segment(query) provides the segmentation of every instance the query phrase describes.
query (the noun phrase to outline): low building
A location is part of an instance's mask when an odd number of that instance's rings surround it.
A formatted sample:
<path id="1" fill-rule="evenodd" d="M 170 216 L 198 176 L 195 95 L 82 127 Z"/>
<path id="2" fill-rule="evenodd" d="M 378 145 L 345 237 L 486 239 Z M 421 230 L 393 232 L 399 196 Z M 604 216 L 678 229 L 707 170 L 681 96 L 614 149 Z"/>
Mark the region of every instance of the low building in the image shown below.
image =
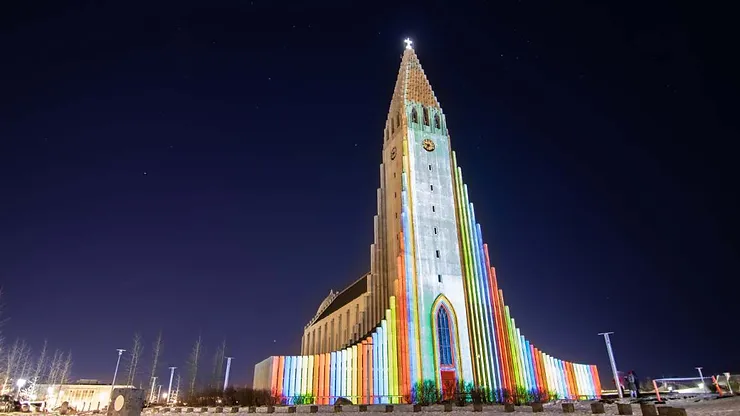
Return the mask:
<path id="1" fill-rule="evenodd" d="M 58 385 L 39 384 L 36 401 L 45 401 L 47 409 L 53 409 L 59 407 L 62 403 L 67 402 L 71 408 L 81 411 L 101 410 L 107 406 L 109 402 L 112 389 L 110 385 L 97 382 L 93 380 L 79 380 L 82 382 Z M 134 387 L 125 385 L 115 385 L 115 388 Z"/>

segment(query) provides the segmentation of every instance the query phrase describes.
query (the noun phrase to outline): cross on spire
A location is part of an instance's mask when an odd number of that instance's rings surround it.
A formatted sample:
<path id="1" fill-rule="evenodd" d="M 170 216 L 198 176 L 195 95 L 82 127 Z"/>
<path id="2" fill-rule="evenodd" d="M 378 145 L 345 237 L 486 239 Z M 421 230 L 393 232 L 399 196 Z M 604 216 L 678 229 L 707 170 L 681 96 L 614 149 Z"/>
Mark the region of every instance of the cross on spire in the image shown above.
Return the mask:
<path id="1" fill-rule="evenodd" d="M 406 38 L 404 41 L 406 49 L 412 49 L 412 43 L 413 43 L 410 38 Z"/>

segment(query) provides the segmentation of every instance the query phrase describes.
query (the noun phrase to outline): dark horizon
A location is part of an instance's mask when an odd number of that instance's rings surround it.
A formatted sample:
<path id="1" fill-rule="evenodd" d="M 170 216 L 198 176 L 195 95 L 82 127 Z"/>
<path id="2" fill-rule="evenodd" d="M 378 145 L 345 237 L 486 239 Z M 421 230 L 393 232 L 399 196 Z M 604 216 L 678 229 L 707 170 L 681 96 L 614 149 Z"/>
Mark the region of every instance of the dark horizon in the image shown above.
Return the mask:
<path id="1" fill-rule="evenodd" d="M 35 2 L 6 3 L 0 13 L 0 83 L 0 276 L 6 345 L 21 337 L 37 350 L 46 338 L 50 348 L 73 352 L 73 378 L 111 380 L 117 348 L 129 349 L 134 331 L 144 335 L 143 366 L 149 364 L 152 340 L 161 329 L 165 346 L 159 376 L 167 378 L 170 364 L 184 369 L 190 348 L 200 333 L 206 350 L 200 370 L 208 382 L 216 346 L 226 339 L 233 383 L 250 385 L 254 364 L 271 355 L 299 353 L 302 330 L 330 290 L 341 290 L 367 271 L 384 124 L 406 36 L 410 38 L 448 120 L 452 138 L 504 296 L 521 331 L 540 349 L 565 360 L 597 364 L 606 388 L 611 374 L 601 332 L 615 331 L 612 341 L 620 370 L 635 370 L 640 377 L 693 376 L 701 365 L 706 374 L 740 370 L 725 328 L 733 322 L 738 286 L 733 272 L 737 254 L 735 157 L 726 144 L 740 135 L 730 104 L 736 88 L 733 69 L 725 63 L 729 26 L 711 12 L 665 2 L 596 5 L 583 1 L 559 5 L 535 1 L 436 3 L 376 3 L 372 8 L 328 0 L 309 7 L 293 1 L 226 1 L 206 7 L 187 0 L 155 3 Z"/>

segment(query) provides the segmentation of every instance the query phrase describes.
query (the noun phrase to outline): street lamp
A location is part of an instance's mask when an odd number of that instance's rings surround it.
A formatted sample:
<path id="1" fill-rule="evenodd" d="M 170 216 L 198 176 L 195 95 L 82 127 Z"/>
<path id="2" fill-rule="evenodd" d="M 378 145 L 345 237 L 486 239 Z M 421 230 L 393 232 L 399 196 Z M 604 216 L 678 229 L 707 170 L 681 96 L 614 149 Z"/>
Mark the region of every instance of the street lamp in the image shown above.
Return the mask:
<path id="1" fill-rule="evenodd" d="M 112 397 L 113 390 L 115 383 L 116 379 L 122 354 L 127 350 L 124 349 L 117 349 L 118 353 L 117 363 L 115 369 L 112 382 L 111 387 L 109 398 L 109 401 Z"/>
<path id="2" fill-rule="evenodd" d="M 21 390 L 25 385 L 27 381 L 27 380 L 20 378 L 16 380 L 16 385 L 18 389 L 16 400 L 19 400 L 20 398 L 20 394 Z"/>
<path id="3" fill-rule="evenodd" d="M 610 341 L 609 335 L 614 333 L 612 332 L 608 332 L 606 333 L 600 333 L 597 335 L 603 335 L 608 353 L 613 374 L 616 390 L 617 388 L 619 398 L 621 399 L 623 398 L 623 394 L 622 390 L 620 386 L 619 378 L 616 365 L 615 360 Z"/>
<path id="4" fill-rule="evenodd" d="M 167 395 L 168 401 L 168 404 L 171 399 L 172 389 L 173 378 L 174 376 L 174 372 L 177 367 L 176 367 L 172 366 L 174 367 L 169 367 L 171 373 L 169 381 L 169 385 Z"/>

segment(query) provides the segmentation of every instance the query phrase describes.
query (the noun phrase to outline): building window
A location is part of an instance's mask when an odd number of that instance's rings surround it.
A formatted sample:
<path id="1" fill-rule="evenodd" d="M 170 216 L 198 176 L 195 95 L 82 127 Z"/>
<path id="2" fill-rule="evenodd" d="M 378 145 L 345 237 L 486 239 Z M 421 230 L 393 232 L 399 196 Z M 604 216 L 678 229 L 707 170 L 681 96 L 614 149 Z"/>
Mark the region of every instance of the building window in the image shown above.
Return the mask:
<path id="1" fill-rule="evenodd" d="M 416 109 L 414 108 L 411 113 L 411 118 L 413 123 L 418 123 L 418 115 Z"/>
<path id="2" fill-rule="evenodd" d="M 429 165 L 428 166 L 429 171 L 433 170 L 432 169 L 432 165 L 431 164 Z"/>
<path id="3" fill-rule="evenodd" d="M 440 129 L 441 126 L 440 119 L 439 115 L 435 115 L 434 120 L 435 120 L 434 124 L 436 129 Z"/>
<path id="4" fill-rule="evenodd" d="M 434 233 L 436 236 L 437 232 L 438 234 L 437 227 L 434 227 Z"/>
<path id="5" fill-rule="evenodd" d="M 453 362 L 450 321 L 449 314 L 446 307 L 442 305 L 437 312 L 437 332 L 439 347 L 440 366 L 453 366 Z"/>
<path id="6" fill-rule="evenodd" d="M 434 190 L 433 185 L 430 185 L 430 190 L 433 191 Z"/>
<path id="7" fill-rule="evenodd" d="M 395 191 L 394 193 L 394 198 L 398 197 L 397 196 L 397 194 Z"/>
<path id="8" fill-rule="evenodd" d="M 438 282 L 441 283 L 442 283 L 442 275 L 438 275 Z"/>
<path id="9" fill-rule="evenodd" d="M 440 251 L 438 250 L 436 250 L 436 257 L 439 258 L 440 258 Z"/>
<path id="10" fill-rule="evenodd" d="M 423 108 L 423 121 L 425 126 L 429 126 L 429 113 L 427 107 Z"/>
<path id="11" fill-rule="evenodd" d="M 398 214 L 396 211 L 395 216 L 396 220 L 398 218 Z"/>
<path id="12" fill-rule="evenodd" d="M 431 211 L 436 212 L 435 206 L 433 204 L 432 209 L 433 210 Z"/>

